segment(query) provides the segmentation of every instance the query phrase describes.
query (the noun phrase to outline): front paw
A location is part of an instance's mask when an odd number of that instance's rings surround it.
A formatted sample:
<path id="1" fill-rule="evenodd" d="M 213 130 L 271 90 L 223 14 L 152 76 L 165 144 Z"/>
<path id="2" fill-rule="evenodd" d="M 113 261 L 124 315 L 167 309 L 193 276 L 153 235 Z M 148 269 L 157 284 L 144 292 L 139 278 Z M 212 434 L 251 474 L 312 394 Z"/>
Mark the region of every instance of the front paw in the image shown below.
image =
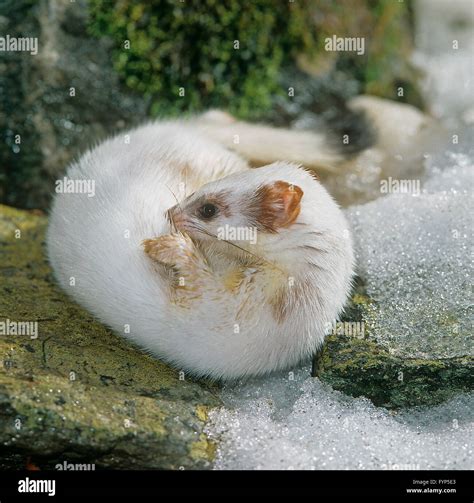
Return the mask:
<path id="1" fill-rule="evenodd" d="M 191 240 L 182 234 L 173 234 L 163 235 L 156 238 L 148 239 L 144 240 L 142 243 L 145 252 L 152 260 L 168 266 L 180 266 L 192 252 L 192 244 Z"/>

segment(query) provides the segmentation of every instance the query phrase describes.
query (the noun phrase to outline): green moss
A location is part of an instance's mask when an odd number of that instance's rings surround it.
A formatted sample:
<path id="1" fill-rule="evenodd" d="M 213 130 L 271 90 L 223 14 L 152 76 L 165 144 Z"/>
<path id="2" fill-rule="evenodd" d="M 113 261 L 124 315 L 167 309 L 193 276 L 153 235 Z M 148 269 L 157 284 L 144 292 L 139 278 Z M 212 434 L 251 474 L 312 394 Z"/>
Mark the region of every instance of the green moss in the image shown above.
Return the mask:
<path id="1" fill-rule="evenodd" d="M 264 0 L 248 3 L 237 0 L 186 2 L 163 0 L 151 3 L 128 0 L 90 0 L 90 33 L 98 37 L 109 36 L 114 43 L 112 55 L 115 68 L 127 86 L 150 99 L 152 115 L 176 114 L 211 107 L 226 108 L 242 118 L 259 118 L 273 106 L 276 95 L 285 96 L 286 92 L 280 81 L 281 70 L 298 60 L 302 66 L 320 73 L 322 68 L 327 68 L 326 60 L 330 60 L 335 71 L 343 71 L 362 82 L 362 91 L 397 98 L 395 84 L 412 77 L 405 61 L 411 44 L 405 3 L 386 0 L 374 4 L 366 0 L 347 0 L 341 4 L 327 1 L 300 0 L 296 2 L 278 2 Z M 368 53 L 363 57 L 350 53 L 325 52 L 325 38 L 334 36 L 365 36 Z M 234 47 L 237 40 L 240 48 Z"/>
<path id="2" fill-rule="evenodd" d="M 226 107 L 238 115 L 250 116 L 271 106 L 271 93 L 280 92 L 277 81 L 279 67 L 291 51 L 300 49 L 311 43 L 312 37 L 307 30 L 309 22 L 300 14 L 307 3 L 274 2 L 267 0 L 245 3 L 235 0 L 178 3 L 172 0 L 163 0 L 151 3 L 122 0 L 118 2 L 91 0 L 90 5 L 91 21 L 90 32 L 96 36 L 109 35 L 115 43 L 113 54 L 114 66 L 128 86 L 152 100 L 151 110 L 155 115 L 194 111 L 209 106 Z"/>
<path id="3" fill-rule="evenodd" d="M 38 339 L 32 339 L 25 335 L 0 335 L 0 443 L 6 456 L 14 458 L 32 456 L 41 467 L 50 467 L 63 460 L 82 459 L 99 467 L 128 468 L 208 468 L 214 452 L 203 433 L 208 408 L 220 405 L 215 386 L 204 382 L 182 381 L 175 370 L 134 348 L 96 321 L 85 311 L 67 298 L 56 286 L 42 247 L 47 220 L 44 216 L 0 206 L 0 252 L 2 263 L 0 270 L 0 321 L 38 321 Z"/>

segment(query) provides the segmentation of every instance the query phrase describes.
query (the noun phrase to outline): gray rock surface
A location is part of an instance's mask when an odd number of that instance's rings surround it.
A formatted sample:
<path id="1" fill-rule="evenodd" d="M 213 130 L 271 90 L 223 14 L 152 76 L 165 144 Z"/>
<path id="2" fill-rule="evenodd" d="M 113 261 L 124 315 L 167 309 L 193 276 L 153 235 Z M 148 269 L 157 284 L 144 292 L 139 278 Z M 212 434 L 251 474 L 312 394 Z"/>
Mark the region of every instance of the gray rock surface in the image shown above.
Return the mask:
<path id="1" fill-rule="evenodd" d="M 4 169 L 0 179 L 0 200 L 12 205 L 30 208 L 44 208 L 48 206 L 55 180 L 63 171 L 68 162 L 87 148 L 117 131 L 141 121 L 146 117 L 147 100 L 130 92 L 121 85 L 110 60 L 110 42 L 105 38 L 98 40 L 87 35 L 87 4 L 85 0 L 43 0 L 36 2 L 25 0 L 9 0 L 0 4 L 0 26 L 2 34 L 8 34 L 12 37 L 38 37 L 38 53 L 34 55 L 27 52 L 0 52 L 0 128 L 3 146 L 0 150 L 0 163 Z"/>

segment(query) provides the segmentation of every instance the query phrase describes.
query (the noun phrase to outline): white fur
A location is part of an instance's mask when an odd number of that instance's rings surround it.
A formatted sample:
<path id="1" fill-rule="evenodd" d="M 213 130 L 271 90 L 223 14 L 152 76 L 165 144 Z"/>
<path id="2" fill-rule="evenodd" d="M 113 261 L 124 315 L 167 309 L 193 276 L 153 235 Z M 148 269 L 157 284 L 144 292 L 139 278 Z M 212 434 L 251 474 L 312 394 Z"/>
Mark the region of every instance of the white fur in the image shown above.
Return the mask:
<path id="1" fill-rule="evenodd" d="M 245 158 L 254 166 L 260 166 L 281 160 L 300 163 L 311 169 L 328 172 L 340 172 L 339 164 L 344 160 L 342 155 L 329 147 L 324 135 L 318 132 L 273 127 L 260 124 L 250 124 L 246 122 L 236 120 L 231 116 L 219 111 L 210 111 L 192 121 L 197 129 L 227 148 L 236 152 Z"/>
<path id="2" fill-rule="evenodd" d="M 187 372 L 219 378 L 236 378 L 290 367 L 317 350 L 324 338 L 324 324 L 338 317 L 348 295 L 353 271 L 352 243 L 343 214 L 321 184 L 305 171 L 291 164 L 280 162 L 259 169 L 250 169 L 244 160 L 196 130 L 191 123 L 169 121 L 149 124 L 127 133 L 108 140 L 86 154 L 68 168 L 67 177 L 74 179 L 91 179 L 95 181 L 95 197 L 84 194 L 57 194 L 52 209 L 47 239 L 50 262 L 61 285 L 72 297 L 110 327 L 160 358 Z M 248 291 L 235 294 L 220 289 L 218 276 L 203 290 L 201 299 L 186 309 L 170 303 L 168 279 L 157 271 L 156 266 L 143 251 L 142 240 L 170 233 L 170 227 L 163 213 L 179 200 L 199 189 L 199 193 L 220 188 L 231 189 L 236 202 L 249 188 L 281 179 L 299 186 L 304 191 L 300 213 L 295 224 L 275 235 L 259 236 L 257 252 L 275 265 L 281 273 L 248 270 L 256 279 Z M 278 322 L 269 303 L 273 289 L 290 278 L 296 282 L 305 281 L 305 297 L 283 322 Z M 179 187 L 184 180 L 186 184 L 186 195 Z M 238 321 L 239 333 L 234 332 Z"/>

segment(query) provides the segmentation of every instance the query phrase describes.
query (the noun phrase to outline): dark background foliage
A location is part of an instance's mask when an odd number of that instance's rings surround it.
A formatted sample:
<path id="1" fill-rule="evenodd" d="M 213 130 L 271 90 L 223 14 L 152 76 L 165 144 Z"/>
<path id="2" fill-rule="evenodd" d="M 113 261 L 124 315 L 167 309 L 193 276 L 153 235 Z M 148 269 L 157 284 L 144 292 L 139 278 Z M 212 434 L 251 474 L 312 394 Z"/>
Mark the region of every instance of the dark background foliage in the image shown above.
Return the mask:
<path id="1" fill-rule="evenodd" d="M 39 53 L 35 56 L 26 53 L 0 52 L 0 202 L 18 207 L 47 209 L 55 180 L 62 175 L 67 164 L 87 148 L 109 135 L 149 118 L 193 113 L 212 107 L 226 109 L 243 119 L 268 121 L 278 125 L 287 125 L 307 111 L 331 117 L 337 104 L 356 94 L 368 93 L 421 105 L 416 89 L 416 76 L 407 61 L 411 45 L 410 2 L 359 0 L 297 0 L 293 2 L 266 0 L 247 2 L 239 0 L 161 0 L 147 1 L 75 0 L 7 0 L 0 3 L 0 32 L 14 36 L 39 37 Z M 324 39 L 333 35 L 366 37 L 366 54 L 324 51 Z M 405 88 L 404 97 L 397 96 L 398 86 Z M 295 96 L 288 96 L 288 87 L 295 88 Z"/>

